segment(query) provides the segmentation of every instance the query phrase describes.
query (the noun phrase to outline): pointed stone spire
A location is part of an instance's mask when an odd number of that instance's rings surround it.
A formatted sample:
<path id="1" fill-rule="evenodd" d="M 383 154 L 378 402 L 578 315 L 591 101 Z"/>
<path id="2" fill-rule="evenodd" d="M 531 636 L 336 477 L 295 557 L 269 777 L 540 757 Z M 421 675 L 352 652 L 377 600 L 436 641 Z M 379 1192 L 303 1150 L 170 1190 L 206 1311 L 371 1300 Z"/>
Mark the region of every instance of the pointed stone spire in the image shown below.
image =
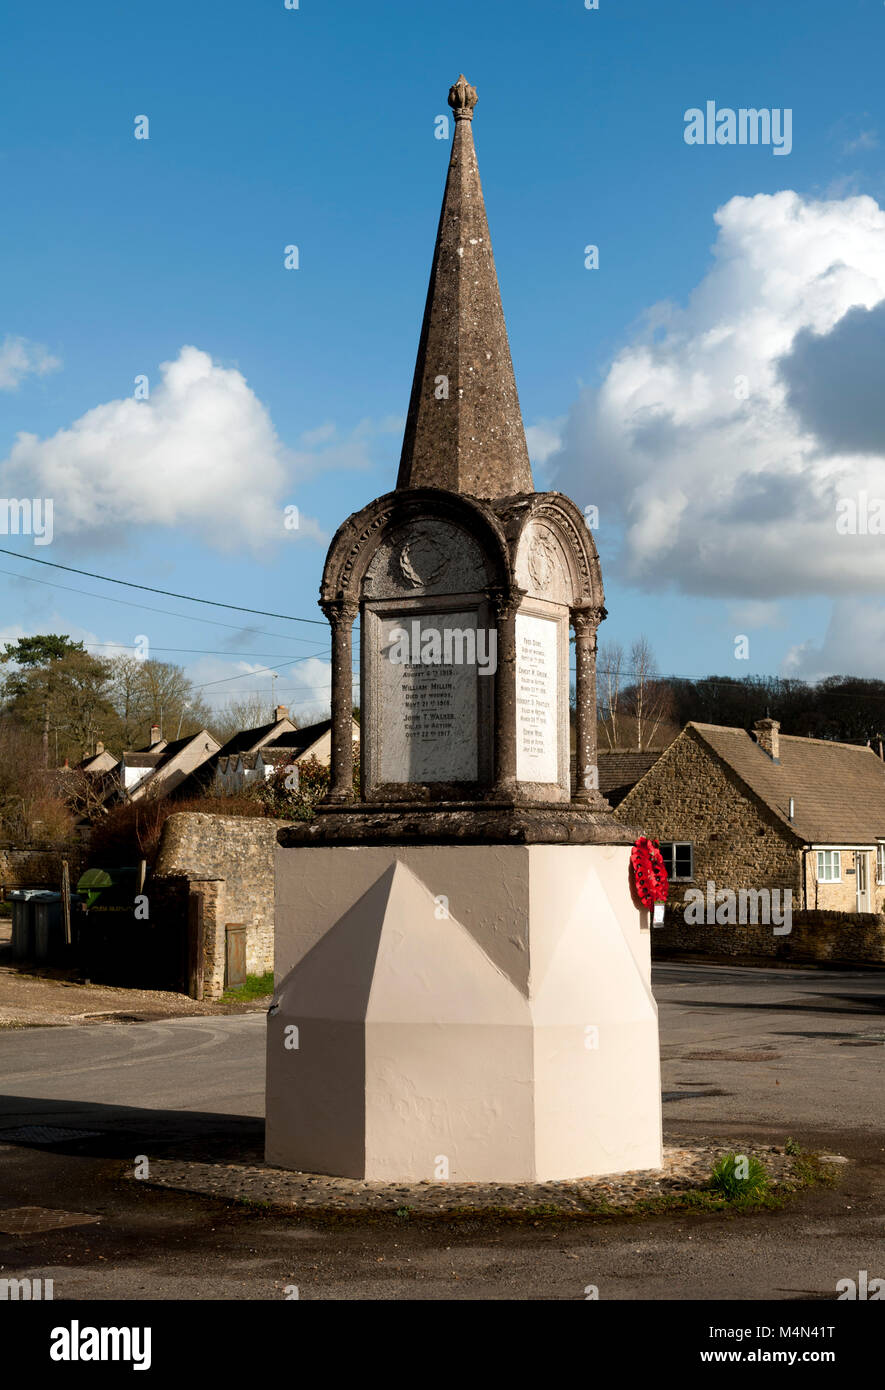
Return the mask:
<path id="1" fill-rule="evenodd" d="M 533 483 L 489 234 L 471 127 L 477 94 L 461 75 L 447 97 L 454 114 L 455 129 L 397 481 L 398 489 L 431 486 L 488 499 L 535 491 Z"/>

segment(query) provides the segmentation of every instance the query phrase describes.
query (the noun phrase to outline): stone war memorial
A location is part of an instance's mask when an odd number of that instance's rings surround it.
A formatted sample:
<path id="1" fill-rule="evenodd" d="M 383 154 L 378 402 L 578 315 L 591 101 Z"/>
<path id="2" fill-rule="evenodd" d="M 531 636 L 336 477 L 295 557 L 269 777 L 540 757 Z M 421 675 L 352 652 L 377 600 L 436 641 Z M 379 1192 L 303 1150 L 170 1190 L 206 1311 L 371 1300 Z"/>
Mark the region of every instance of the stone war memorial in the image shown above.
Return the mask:
<path id="1" fill-rule="evenodd" d="M 319 602 L 331 625 L 333 749 L 330 792 L 312 822 L 282 829 L 275 857 L 276 999 L 268 1019 L 266 1161 L 288 1169 L 386 1182 L 457 1181 L 534 1182 L 660 1167 L 662 1156 L 657 1008 L 650 989 L 650 916 L 633 895 L 629 858 L 635 832 L 619 824 L 596 787 L 596 628 L 606 615 L 599 559 L 583 513 L 566 495 L 534 490 L 471 131 L 477 93 L 461 76 L 448 95 L 455 119 L 452 146 L 396 487 L 344 521 L 328 549 Z M 359 796 L 353 792 L 352 640 L 359 619 L 361 756 Z M 575 648 L 575 791 L 570 770 L 570 644 Z"/>

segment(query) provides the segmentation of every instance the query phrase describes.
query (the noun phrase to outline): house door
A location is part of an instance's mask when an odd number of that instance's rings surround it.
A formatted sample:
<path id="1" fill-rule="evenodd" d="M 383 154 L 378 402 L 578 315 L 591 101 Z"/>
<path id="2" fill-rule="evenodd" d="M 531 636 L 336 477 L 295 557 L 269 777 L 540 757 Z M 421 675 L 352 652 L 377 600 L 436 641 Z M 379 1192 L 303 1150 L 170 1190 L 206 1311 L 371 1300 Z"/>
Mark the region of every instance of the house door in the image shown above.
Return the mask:
<path id="1" fill-rule="evenodd" d="M 856 877 L 856 909 L 858 913 L 870 911 L 869 894 L 868 859 L 868 851 L 856 850 L 855 855 Z"/>

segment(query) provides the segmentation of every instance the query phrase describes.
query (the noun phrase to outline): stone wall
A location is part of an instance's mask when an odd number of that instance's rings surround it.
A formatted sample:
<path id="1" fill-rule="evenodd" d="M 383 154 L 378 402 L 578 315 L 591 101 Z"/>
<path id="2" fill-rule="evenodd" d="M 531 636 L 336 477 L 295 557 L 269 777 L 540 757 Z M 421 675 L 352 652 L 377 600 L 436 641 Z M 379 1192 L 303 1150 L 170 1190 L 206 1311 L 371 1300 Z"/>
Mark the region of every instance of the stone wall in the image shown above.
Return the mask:
<path id="1" fill-rule="evenodd" d="M 668 903 L 664 926 L 652 930 L 652 951 L 655 958 L 695 956 L 701 955 L 728 958 L 754 963 L 760 960 L 837 965 L 885 965 L 885 917 L 874 913 L 860 914 L 806 911 L 793 911 L 791 932 L 775 936 L 772 924 L 725 925 L 690 925 L 685 922 L 681 891 L 675 904 Z"/>
<path id="2" fill-rule="evenodd" d="M 86 865 L 87 852 L 84 845 L 66 846 L 50 845 L 23 847 L 0 844 L 0 891 L 4 896 L 14 889 L 27 888 L 44 888 L 59 891 L 61 884 L 61 865 L 63 858 L 69 862 L 71 887 L 75 888 L 79 877 Z"/>
<path id="3" fill-rule="evenodd" d="M 204 915 L 206 935 L 205 984 L 206 998 L 218 997 L 223 988 L 224 930 L 227 923 L 243 923 L 246 927 L 247 972 L 260 975 L 274 967 L 274 877 L 273 860 L 277 831 L 287 822 L 266 818 L 228 817 L 204 813 L 178 812 L 166 818 L 152 881 L 181 875 L 189 880 L 193 888 L 201 891 L 209 880 L 215 885 L 208 892 Z"/>
<path id="4" fill-rule="evenodd" d="M 687 728 L 669 747 L 640 782 L 628 794 L 613 813 L 622 824 L 638 827 L 645 834 L 660 841 L 688 841 L 694 845 L 694 879 L 673 884 L 672 893 L 693 885 L 704 890 L 709 879 L 719 888 L 742 889 L 792 889 L 794 907 L 800 904 L 801 842 L 780 824 L 776 817 L 747 793 L 736 777 Z"/>
<path id="5" fill-rule="evenodd" d="M 219 999 L 223 993 L 225 984 L 227 909 L 225 880 L 190 880 L 191 891 L 201 895 L 203 910 L 203 999 Z M 263 973 L 260 966 L 254 973 Z"/>

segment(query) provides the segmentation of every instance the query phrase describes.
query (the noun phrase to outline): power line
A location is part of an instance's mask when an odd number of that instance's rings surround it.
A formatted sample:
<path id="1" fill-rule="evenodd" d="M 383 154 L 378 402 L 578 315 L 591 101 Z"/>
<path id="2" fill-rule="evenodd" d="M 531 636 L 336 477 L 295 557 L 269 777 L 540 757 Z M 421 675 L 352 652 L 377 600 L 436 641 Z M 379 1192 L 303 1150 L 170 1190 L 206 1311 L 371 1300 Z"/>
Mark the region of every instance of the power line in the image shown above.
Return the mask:
<path id="1" fill-rule="evenodd" d="M 111 603 L 206 625 L 213 625 L 237 632 L 249 631 L 258 634 L 301 643 L 313 640 L 288 634 L 281 634 L 253 628 L 246 628 L 241 624 L 231 624 L 189 614 L 177 613 L 151 606 L 114 598 L 104 594 L 99 594 L 73 587 L 39 579 L 33 576 L 19 574 L 0 568 L 0 573 L 6 574 L 19 580 L 69 592 L 73 592 L 106 603 Z"/>
<path id="2" fill-rule="evenodd" d="M 18 559 L 40 564 L 102 581 L 179 599 L 261 616 L 269 616 L 289 621 L 294 621 L 325 626 L 325 619 L 310 619 L 250 608 L 183 594 L 102 575 L 44 560 L 0 547 L 0 553 L 4 553 Z"/>
<path id="3" fill-rule="evenodd" d="M 278 657 L 279 653 L 237 652 L 224 650 L 173 648 L 151 644 L 149 648 L 153 651 L 188 654 L 212 655 L 232 658 L 253 659 L 272 659 Z M 109 648 L 120 649 L 128 651 L 135 650 L 134 644 L 85 642 L 86 648 Z M 318 644 L 316 653 L 328 651 L 326 645 Z M 290 656 L 287 660 L 293 661 L 297 659 Z M 293 639 L 307 641 L 310 639 Z"/>
<path id="4" fill-rule="evenodd" d="M 275 666 L 262 668 L 254 671 L 236 673 L 236 675 L 204 683 L 193 687 L 197 691 L 213 686 L 235 680 L 241 680 L 278 670 L 284 667 L 293 665 L 298 661 L 306 661 L 314 658 L 309 655 L 299 658 L 289 658 Z"/>

